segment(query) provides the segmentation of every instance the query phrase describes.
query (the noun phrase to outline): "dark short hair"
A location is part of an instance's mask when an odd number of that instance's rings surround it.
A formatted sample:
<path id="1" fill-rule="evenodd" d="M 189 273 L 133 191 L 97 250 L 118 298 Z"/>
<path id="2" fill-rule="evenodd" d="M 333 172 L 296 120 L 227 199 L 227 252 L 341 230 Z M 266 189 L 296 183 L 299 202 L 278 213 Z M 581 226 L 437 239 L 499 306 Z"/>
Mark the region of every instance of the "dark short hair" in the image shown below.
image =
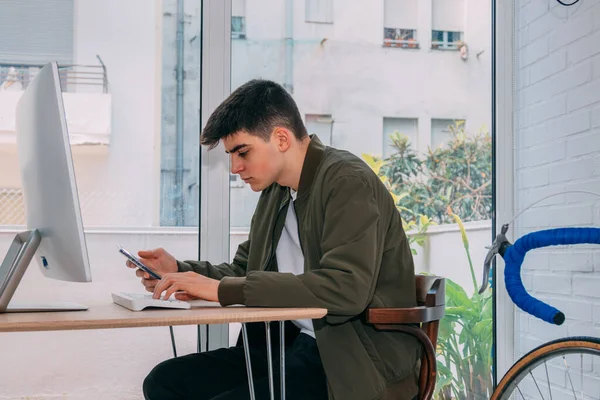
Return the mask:
<path id="1" fill-rule="evenodd" d="M 266 141 L 268 141 L 274 128 L 278 126 L 287 128 L 299 139 L 303 139 L 308 135 L 297 106 L 290 94 L 280 85 L 272 81 L 255 79 L 248 82 L 238 88 L 225 100 L 219 105 L 209 118 L 201 136 L 201 144 L 207 146 L 211 149 L 217 146 L 220 140 L 241 131 L 260 137 Z"/>

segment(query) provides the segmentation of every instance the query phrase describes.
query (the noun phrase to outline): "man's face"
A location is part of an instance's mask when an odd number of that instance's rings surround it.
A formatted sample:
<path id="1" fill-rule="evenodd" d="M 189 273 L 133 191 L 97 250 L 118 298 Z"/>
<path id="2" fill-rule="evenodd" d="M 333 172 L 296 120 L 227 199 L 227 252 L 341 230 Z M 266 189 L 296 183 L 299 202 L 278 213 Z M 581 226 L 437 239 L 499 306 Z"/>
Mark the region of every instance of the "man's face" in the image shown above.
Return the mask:
<path id="1" fill-rule="evenodd" d="M 282 156 L 277 143 L 272 134 L 270 142 L 266 142 L 261 138 L 241 131 L 223 139 L 226 152 L 230 154 L 231 160 L 231 173 L 239 175 L 251 188 L 255 192 L 262 191 L 276 181 L 281 170 Z"/>

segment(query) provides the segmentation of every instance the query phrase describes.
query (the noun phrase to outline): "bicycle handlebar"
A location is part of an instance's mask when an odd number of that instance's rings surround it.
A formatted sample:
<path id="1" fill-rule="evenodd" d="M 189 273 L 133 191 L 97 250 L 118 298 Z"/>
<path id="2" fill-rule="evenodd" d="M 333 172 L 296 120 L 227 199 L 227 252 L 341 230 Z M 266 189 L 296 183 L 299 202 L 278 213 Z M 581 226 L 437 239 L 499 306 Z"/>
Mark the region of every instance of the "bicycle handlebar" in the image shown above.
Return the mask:
<path id="1" fill-rule="evenodd" d="M 534 232 L 521 237 L 511 246 L 507 247 L 503 257 L 505 261 L 505 282 L 508 293 L 514 303 L 524 311 L 545 321 L 553 324 L 560 325 L 565 321 L 565 315 L 557 309 L 529 295 L 523 285 L 520 272 L 525 255 L 531 249 L 557 245 L 581 244 L 585 243 L 600 244 L 600 228 L 560 228 Z"/>

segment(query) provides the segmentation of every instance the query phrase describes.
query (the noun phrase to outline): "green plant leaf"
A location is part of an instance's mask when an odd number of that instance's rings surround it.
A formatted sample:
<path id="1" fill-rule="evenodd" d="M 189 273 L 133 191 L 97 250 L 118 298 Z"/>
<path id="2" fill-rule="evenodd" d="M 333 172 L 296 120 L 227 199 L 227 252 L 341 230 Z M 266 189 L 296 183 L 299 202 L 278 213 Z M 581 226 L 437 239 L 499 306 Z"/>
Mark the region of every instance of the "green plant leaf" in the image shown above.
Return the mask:
<path id="1" fill-rule="evenodd" d="M 454 265 L 456 273 L 470 273 L 475 292 L 477 285 L 467 237 L 463 222 L 491 219 L 492 211 L 491 136 L 483 130 L 473 135 L 465 132 L 465 120 L 456 120 L 449 128 L 451 135 L 450 141 L 436 149 L 429 149 L 424 153 L 417 153 L 407 137 L 396 131 L 390 137 L 394 153 L 384 160 L 376 156 L 363 155 L 363 159 L 369 164 L 391 194 L 402 217 L 402 228 L 409 233 L 408 239 L 412 255 L 418 254 L 416 247 L 426 245 L 428 227 L 435 224 L 458 223 L 469 265 Z M 446 316 L 440 321 L 437 347 L 438 361 L 438 384 L 436 391 L 436 400 L 476 400 L 489 398 L 492 391 L 491 366 L 492 331 L 492 291 L 468 296 L 463 288 L 448 278 L 446 284 Z"/>
<path id="2" fill-rule="evenodd" d="M 453 378 L 452 371 L 442 363 L 438 361 L 437 364 L 437 372 L 438 372 L 434 394 L 435 398 L 445 387 L 453 383 Z"/>
<path id="3" fill-rule="evenodd" d="M 473 335 L 475 335 L 478 339 L 486 342 L 491 343 L 492 339 L 493 322 L 491 318 L 489 319 L 483 320 L 476 323 L 472 330 Z"/>
<path id="4" fill-rule="evenodd" d="M 397 196 L 398 200 L 401 200 L 407 197 L 408 195 L 409 197 L 409 193 L 405 192 Z"/>
<path id="5" fill-rule="evenodd" d="M 446 305 L 456 305 L 466 307 L 470 306 L 471 302 L 463 288 L 448 278 L 446 278 Z"/>

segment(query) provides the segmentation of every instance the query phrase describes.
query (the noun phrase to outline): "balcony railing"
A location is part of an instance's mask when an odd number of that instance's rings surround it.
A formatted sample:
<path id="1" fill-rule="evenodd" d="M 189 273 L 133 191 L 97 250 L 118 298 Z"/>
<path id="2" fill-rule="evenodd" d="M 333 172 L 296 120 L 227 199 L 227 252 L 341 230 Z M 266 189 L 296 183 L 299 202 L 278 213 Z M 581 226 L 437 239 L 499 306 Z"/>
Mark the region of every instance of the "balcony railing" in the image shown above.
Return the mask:
<path id="1" fill-rule="evenodd" d="M 108 93 L 108 82 L 106 69 L 104 64 L 98 65 L 67 65 L 63 64 L 58 66 L 62 92 L 97 92 Z M 37 73 L 44 66 L 41 64 L 30 64 L 0 63 L 0 90 L 25 90 Z"/>

